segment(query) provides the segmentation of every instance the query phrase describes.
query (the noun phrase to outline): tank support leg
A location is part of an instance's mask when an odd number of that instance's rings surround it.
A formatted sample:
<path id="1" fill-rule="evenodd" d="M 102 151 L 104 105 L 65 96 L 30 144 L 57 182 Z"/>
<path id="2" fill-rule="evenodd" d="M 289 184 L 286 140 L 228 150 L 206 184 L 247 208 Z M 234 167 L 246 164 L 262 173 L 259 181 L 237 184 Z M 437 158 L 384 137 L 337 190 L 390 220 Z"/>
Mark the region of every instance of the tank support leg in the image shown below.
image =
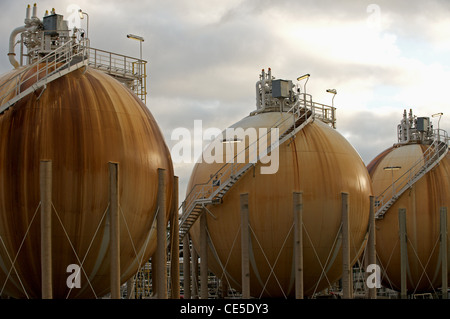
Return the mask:
<path id="1" fill-rule="evenodd" d="M 249 229 L 248 194 L 246 193 L 240 195 L 241 226 L 241 248 L 242 286 L 242 299 L 250 299 L 250 276 L 249 253 Z"/>
<path id="2" fill-rule="evenodd" d="M 221 294 L 220 299 L 224 299 L 228 297 L 228 284 L 225 277 L 220 280 L 221 288 Z"/>
<path id="3" fill-rule="evenodd" d="M 352 270 L 350 256 L 350 241 L 349 234 L 350 236 L 349 221 L 349 216 L 348 193 L 341 193 L 342 199 L 342 263 L 343 271 L 342 275 L 343 295 L 343 299 L 353 299 L 352 284 Z"/>
<path id="4" fill-rule="evenodd" d="M 198 299 L 198 254 L 194 247 L 194 245 L 192 245 L 192 292 L 192 299 Z"/>
<path id="5" fill-rule="evenodd" d="M 183 241 L 183 276 L 184 286 L 183 284 L 184 290 L 184 299 L 191 299 L 191 280 L 190 253 L 189 232 L 184 236 Z"/>
<path id="6" fill-rule="evenodd" d="M 53 299 L 52 286 L 52 240 L 51 223 L 52 201 L 52 161 L 40 161 L 40 185 L 41 207 L 41 279 L 42 299 Z"/>
<path id="7" fill-rule="evenodd" d="M 111 295 L 111 299 L 120 299 L 120 229 L 119 206 L 119 192 L 118 187 L 119 183 L 118 178 L 119 180 L 118 172 L 119 168 L 117 163 L 108 162 L 109 168 L 110 186 L 109 190 L 110 210 L 110 275 Z"/>
<path id="8" fill-rule="evenodd" d="M 157 298 L 158 284 L 158 280 L 157 276 L 158 270 L 157 271 L 158 266 L 158 262 L 157 259 L 158 259 L 157 255 L 156 250 L 155 251 L 151 257 L 150 259 L 151 267 L 151 282 L 152 298 Z"/>
<path id="9" fill-rule="evenodd" d="M 180 299 L 180 288 L 179 255 L 179 236 L 178 213 L 178 177 L 174 175 L 173 207 L 171 211 L 171 218 L 170 222 L 171 226 L 171 252 L 170 256 L 171 274 L 171 299 Z"/>
<path id="10" fill-rule="evenodd" d="M 303 227 L 303 204 L 302 193 L 294 192 L 293 195 L 293 201 L 294 223 L 294 255 L 295 283 L 295 295 L 296 299 L 304 299 L 303 269 L 303 237 L 302 233 Z"/>
<path id="11" fill-rule="evenodd" d="M 369 221 L 369 230 L 367 246 L 368 250 L 367 252 L 368 262 L 369 265 L 375 265 L 376 263 L 376 244 L 375 229 L 374 206 L 374 196 L 370 196 L 370 200 Z M 377 290 L 376 286 L 368 289 L 368 295 L 369 299 L 376 299 L 377 294 Z"/>
<path id="12" fill-rule="evenodd" d="M 441 248 L 441 257 L 442 287 L 442 299 L 448 299 L 448 251 L 447 242 L 448 238 L 447 229 L 447 207 L 440 207 L 440 233 L 441 244 L 440 242 Z"/>
<path id="13" fill-rule="evenodd" d="M 207 218 L 205 211 L 204 211 L 200 218 L 200 257 L 201 255 L 200 264 L 200 299 L 208 299 L 208 257 L 207 234 L 207 222 L 206 218 Z"/>
<path id="14" fill-rule="evenodd" d="M 400 208 L 398 213 L 399 219 L 400 252 L 401 256 L 400 271 L 401 280 L 400 299 L 407 299 L 407 264 L 408 260 L 407 253 L 407 243 L 406 220 L 406 209 Z"/>
<path id="15" fill-rule="evenodd" d="M 157 282 L 157 299 L 167 299 L 167 284 L 166 280 L 167 276 L 167 269 L 166 240 L 167 235 L 166 230 L 166 196 L 165 191 L 166 187 L 165 180 L 165 169 L 158 168 L 158 202 L 157 229 L 157 250 L 156 248 L 157 264 L 156 274 Z"/>

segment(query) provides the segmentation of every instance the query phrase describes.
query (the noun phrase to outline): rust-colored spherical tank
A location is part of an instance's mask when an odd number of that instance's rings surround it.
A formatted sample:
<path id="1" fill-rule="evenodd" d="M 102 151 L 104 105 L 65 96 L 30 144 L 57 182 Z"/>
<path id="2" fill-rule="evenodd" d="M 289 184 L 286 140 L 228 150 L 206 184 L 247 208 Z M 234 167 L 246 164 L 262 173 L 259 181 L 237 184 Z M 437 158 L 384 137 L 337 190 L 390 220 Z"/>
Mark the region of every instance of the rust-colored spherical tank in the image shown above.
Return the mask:
<path id="1" fill-rule="evenodd" d="M 450 157 L 448 153 L 434 168 L 423 176 L 409 189 L 402 194 L 384 215 L 382 219 L 376 219 L 376 240 L 377 254 L 380 264 L 386 273 L 383 277 L 384 286 L 398 290 L 401 290 L 401 259 L 399 239 L 399 208 L 406 208 L 407 260 L 407 287 L 408 293 L 414 293 L 432 291 L 437 291 L 442 281 L 441 273 L 440 228 L 440 207 L 450 207 Z M 374 159 L 368 166 L 369 172 L 373 181 L 373 190 L 376 197 L 387 189 L 392 189 L 391 184 L 417 162 L 424 161 L 424 153 L 430 145 L 419 143 L 413 143 L 389 148 Z M 396 170 L 388 169 L 396 166 Z"/>
<path id="2" fill-rule="evenodd" d="M 53 298 L 90 298 L 101 297 L 110 291 L 109 216 L 109 179 L 108 162 L 116 162 L 119 166 L 120 258 L 121 282 L 128 280 L 155 250 L 155 231 L 151 230 L 157 208 L 158 168 L 166 169 L 166 196 L 170 201 L 173 185 L 173 169 L 170 154 L 157 123 L 146 106 L 130 90 L 113 78 L 97 70 L 81 68 L 51 82 L 44 89 L 40 89 L 18 101 L 15 105 L 0 116 L 0 198 L 0 294 L 17 298 L 41 298 L 40 199 L 39 170 L 40 160 L 52 160 L 52 246 Z M 67 267 L 72 264 L 81 266 L 81 287 L 69 289 L 67 282 L 68 277 L 73 274 L 73 269 L 68 272 Z M 0 83 L 5 83 L 21 69 L 7 73 L 0 79 Z M 3 85 L 1 94 L 5 93 L 8 85 Z M 169 214 L 169 201 L 165 215 Z"/>
<path id="3" fill-rule="evenodd" d="M 224 196 L 221 203 L 206 206 L 207 229 L 209 237 L 208 267 L 220 278 L 236 289 L 241 290 L 240 194 L 248 193 L 250 236 L 250 287 L 252 297 L 289 297 L 294 295 L 293 226 L 293 192 L 302 192 L 303 200 L 303 228 L 304 292 L 306 296 L 320 291 L 340 278 L 342 274 L 342 249 L 340 233 L 342 204 L 340 192 L 347 192 L 349 196 L 349 206 L 351 246 L 351 260 L 355 263 L 364 245 L 364 238 L 367 230 L 370 198 L 372 188 L 366 168 L 359 155 L 344 137 L 328 125 L 316 119 L 298 132 L 294 138 L 280 145 L 278 150 L 279 158 L 278 170 L 270 174 L 262 174 L 261 166 L 270 167 L 269 163 L 265 164 L 259 162 L 237 181 Z M 292 114 L 285 112 L 264 112 L 246 117 L 230 127 L 245 129 L 254 128 L 261 134 L 258 128 L 270 128 L 278 122 L 280 135 L 293 121 Z M 187 189 L 189 202 L 189 191 L 196 185 L 205 183 L 224 163 L 213 163 L 205 155 L 203 161 L 195 165 Z M 200 226 L 198 220 L 191 228 L 190 232 L 196 251 L 200 252 L 199 234 Z M 237 151 L 238 144 L 224 143 L 223 148 L 224 159 L 232 144 Z M 203 154 L 213 154 L 207 147 Z M 277 159 L 272 155 L 272 164 Z"/>

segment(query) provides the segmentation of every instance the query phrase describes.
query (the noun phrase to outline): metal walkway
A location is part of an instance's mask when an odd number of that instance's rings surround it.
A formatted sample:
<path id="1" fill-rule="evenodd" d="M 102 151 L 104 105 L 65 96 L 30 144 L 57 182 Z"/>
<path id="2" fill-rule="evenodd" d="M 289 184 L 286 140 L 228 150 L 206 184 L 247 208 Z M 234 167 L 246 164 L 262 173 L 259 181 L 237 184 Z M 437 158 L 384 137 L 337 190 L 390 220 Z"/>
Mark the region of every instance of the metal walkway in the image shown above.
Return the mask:
<path id="1" fill-rule="evenodd" d="M 375 214 L 375 219 L 382 219 L 388 210 L 407 189 L 409 189 L 427 173 L 437 165 L 448 153 L 448 138 L 447 133 L 443 130 L 434 130 L 434 138 L 432 144 L 427 148 L 423 154 L 423 157 L 416 161 L 410 168 L 379 195 L 375 199 L 375 206 L 378 208 Z"/>

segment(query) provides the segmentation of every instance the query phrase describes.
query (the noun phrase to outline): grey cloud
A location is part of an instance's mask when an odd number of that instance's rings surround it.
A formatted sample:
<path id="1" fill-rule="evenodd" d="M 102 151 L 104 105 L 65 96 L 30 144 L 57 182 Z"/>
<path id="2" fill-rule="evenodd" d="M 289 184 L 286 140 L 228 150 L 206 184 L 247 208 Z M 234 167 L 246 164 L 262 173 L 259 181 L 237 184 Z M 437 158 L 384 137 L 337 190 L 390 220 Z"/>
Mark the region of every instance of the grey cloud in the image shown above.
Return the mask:
<path id="1" fill-rule="evenodd" d="M 349 139 L 348 140 L 359 153 L 366 165 L 370 163 L 373 158 L 384 150 L 396 143 L 397 125 L 402 118 L 403 110 L 382 113 L 365 110 L 361 111 L 356 110 L 351 112 L 347 111 L 338 118 L 338 131 Z"/>
<path id="2" fill-rule="evenodd" d="M 350 97 L 359 92 L 350 92 L 354 83 L 367 83 L 367 89 L 374 91 L 377 86 L 389 87 L 393 96 L 405 85 L 405 72 L 403 66 L 392 64 L 344 62 L 336 58 L 333 52 L 309 52 L 303 49 L 310 44 L 301 41 L 303 47 L 280 36 L 280 25 L 292 23 L 308 26 L 330 26 L 337 23 L 364 22 L 369 16 L 366 8 L 374 1 L 332 1 L 300 1 L 290 0 L 268 1 L 247 0 L 230 2 L 205 0 L 192 2 L 171 0 L 165 1 L 97 1 L 79 1 L 79 5 L 89 14 L 89 33 L 93 47 L 132 56 L 139 56 L 139 43 L 126 38 L 127 33 L 139 34 L 145 38 L 143 45 L 143 58 L 148 60 L 148 106 L 158 122 L 169 146 L 174 145 L 169 136 L 176 127 L 192 128 L 194 120 L 202 119 L 205 127 L 225 128 L 244 117 L 255 108 L 255 83 L 262 68 L 272 67 L 274 77 L 293 79 L 304 73 L 312 74 L 308 87 L 316 101 L 328 103 L 330 98 L 323 92 L 331 86 L 338 90 L 337 102 L 342 97 Z M 366 163 L 395 141 L 395 129 L 404 106 L 384 95 L 383 105 L 398 106 L 400 113 L 381 113 L 374 107 L 363 105 L 357 110 L 349 110 L 344 106 L 338 110 L 338 130 L 347 137 Z M 401 42 L 405 38 L 420 39 L 426 50 L 432 50 L 432 36 L 429 25 L 447 18 L 449 14 L 450 3 L 446 0 L 422 1 L 383 1 L 375 1 L 381 11 L 381 18 L 386 24 L 382 31 L 396 35 Z M 6 55 L 9 35 L 12 29 L 22 24 L 26 5 L 20 1 L 0 1 L 0 10 L 10 12 L 2 18 L 0 44 L 0 71 L 4 73 L 11 68 Z M 57 2 L 45 0 L 38 2 L 39 14 L 53 6 L 63 14 L 72 0 Z M 181 183 L 187 183 L 191 168 L 178 166 Z M 379 98 L 375 97 L 370 101 L 378 103 Z M 441 126 L 447 123 L 443 118 Z M 415 74 L 412 69 L 408 74 Z"/>

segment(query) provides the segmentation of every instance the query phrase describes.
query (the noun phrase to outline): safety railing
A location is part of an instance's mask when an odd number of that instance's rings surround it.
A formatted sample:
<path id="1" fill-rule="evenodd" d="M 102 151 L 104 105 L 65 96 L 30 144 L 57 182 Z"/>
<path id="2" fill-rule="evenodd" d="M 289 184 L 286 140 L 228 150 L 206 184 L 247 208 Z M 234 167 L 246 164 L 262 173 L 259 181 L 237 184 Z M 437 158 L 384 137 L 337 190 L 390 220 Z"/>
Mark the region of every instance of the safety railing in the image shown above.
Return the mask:
<path id="1" fill-rule="evenodd" d="M 140 59 L 95 48 L 89 48 L 90 53 L 89 56 L 89 66 L 103 71 L 108 74 L 119 78 L 123 81 L 145 102 L 146 92 L 146 65 L 147 61 Z"/>
<path id="2" fill-rule="evenodd" d="M 314 113 L 314 117 L 321 120 L 323 122 L 329 124 L 334 128 L 336 128 L 336 107 L 330 106 L 316 102 L 312 101 L 312 97 L 310 94 L 302 93 L 299 94 L 300 98 L 300 104 L 302 107 L 310 109 Z"/>
<path id="3" fill-rule="evenodd" d="M 87 40 L 79 42 L 75 41 L 69 41 L 52 51 L 29 66 L 22 71 L 18 73 L 0 86 L 0 92 L 3 92 L 0 98 L 0 113 L 4 112 L 9 107 L 28 90 L 32 86 L 41 81 L 62 70 L 70 67 L 77 62 L 81 62 L 88 58 L 87 44 Z"/>
<path id="4" fill-rule="evenodd" d="M 34 63 L 40 59 L 43 55 L 51 53 L 56 49 L 62 46 L 71 41 L 74 43 L 76 41 L 80 42 L 89 40 L 87 38 L 81 37 L 79 32 L 74 32 L 70 30 L 60 30 L 43 30 L 31 32 L 28 36 L 28 40 L 25 42 L 23 38 L 20 42 L 20 65 L 22 65 L 24 57 L 26 60 L 26 64 L 30 65 Z M 46 35 L 51 35 L 53 36 L 51 40 L 46 40 Z M 26 43 L 27 41 L 32 44 L 33 45 L 27 45 Z M 77 31 L 81 31 L 79 28 Z"/>
<path id="5" fill-rule="evenodd" d="M 446 130 L 438 129 L 440 130 L 433 130 L 433 141 L 424 152 L 422 157 L 412 164 L 412 166 L 393 182 L 375 198 L 375 206 L 378 207 L 378 212 L 375 214 L 379 217 L 383 215 L 383 209 L 392 201 L 397 199 L 405 190 L 409 188 L 432 168 L 444 157 L 448 150 L 448 143 L 449 139 Z"/>
<path id="6" fill-rule="evenodd" d="M 89 48 L 90 53 L 89 56 L 89 66 L 119 75 L 129 79 L 141 78 L 145 74 L 144 70 L 144 66 L 146 63 L 146 61 L 140 59 L 127 56 L 103 50 L 94 48 Z"/>
<path id="7" fill-rule="evenodd" d="M 286 117 L 278 121 L 268 128 L 266 134 L 261 134 L 255 141 L 250 141 L 246 147 L 236 151 L 237 147 L 233 150 L 234 157 L 219 168 L 210 178 L 207 182 L 194 185 L 186 197 L 186 199 L 183 203 L 184 209 L 180 221 L 180 225 L 183 225 L 195 207 L 202 203 L 211 203 L 218 194 L 226 188 L 235 183 L 238 179 L 241 176 L 258 161 L 284 142 L 289 137 L 284 133 L 292 131 L 303 123 L 307 123 L 308 119 L 312 119 L 316 108 L 307 107 L 311 105 L 304 100 L 300 100 L 294 104 L 288 112 L 293 114 L 294 121 L 281 135 L 279 134 L 274 143 L 270 143 L 268 147 L 262 152 L 257 155 L 259 142 L 263 138 L 272 140 L 273 129 L 277 129 L 292 119 L 291 117 Z M 214 143 L 228 143 L 236 145 L 241 143 L 233 143 L 236 142 L 246 142 L 242 141 L 231 140 L 231 141 L 216 139 Z"/>

